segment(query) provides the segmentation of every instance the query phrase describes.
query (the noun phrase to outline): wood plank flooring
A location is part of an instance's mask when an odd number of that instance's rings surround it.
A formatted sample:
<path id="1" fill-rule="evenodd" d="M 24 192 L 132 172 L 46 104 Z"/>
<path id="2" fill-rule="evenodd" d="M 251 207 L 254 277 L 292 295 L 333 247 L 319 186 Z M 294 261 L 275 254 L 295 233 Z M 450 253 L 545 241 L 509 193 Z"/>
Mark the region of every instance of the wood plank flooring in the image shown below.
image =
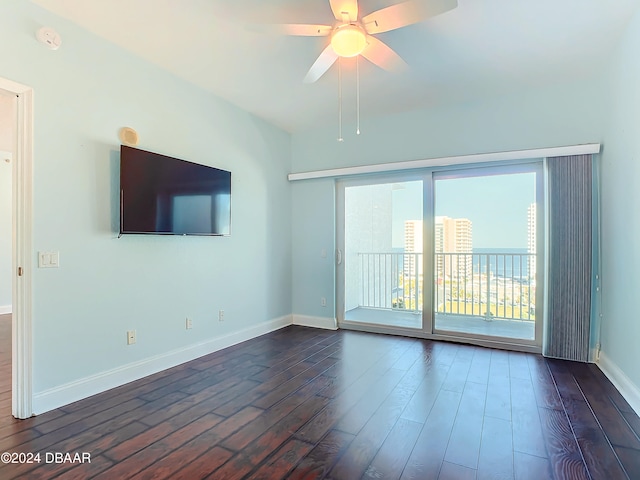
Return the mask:
<path id="1" fill-rule="evenodd" d="M 299 327 L 289 327 L 30 419 L 19 421 L 11 418 L 4 387 L 1 394 L 0 452 L 41 452 L 42 463 L 0 465 L 0 478 L 63 479 L 327 479 L 640 479 L 640 419 L 596 366 L 541 358 L 535 355 L 493 350 L 470 346 L 348 331 L 328 331 Z M 91 463 L 45 463 L 45 453 L 90 453 Z M 7 376 L 3 359 L 3 386 Z"/>
<path id="2" fill-rule="evenodd" d="M 7 414 L 11 415 L 11 327 L 11 315 L 5 314 L 0 315 L 0 425 L 3 425 L 2 420 Z"/>

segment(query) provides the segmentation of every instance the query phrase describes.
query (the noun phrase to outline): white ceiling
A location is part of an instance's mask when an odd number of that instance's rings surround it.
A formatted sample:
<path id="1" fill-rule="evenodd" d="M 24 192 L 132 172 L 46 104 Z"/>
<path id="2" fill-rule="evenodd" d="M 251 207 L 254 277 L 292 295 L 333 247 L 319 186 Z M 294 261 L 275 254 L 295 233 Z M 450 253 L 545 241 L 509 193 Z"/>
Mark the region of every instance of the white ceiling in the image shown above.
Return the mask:
<path id="1" fill-rule="evenodd" d="M 315 84 L 303 84 L 302 79 L 329 39 L 320 37 L 287 37 L 256 32 L 248 26 L 258 23 L 307 23 L 334 24 L 328 0 L 31 0 L 47 9 L 203 88 L 289 131 L 295 131 L 337 119 L 338 76 L 336 65 Z M 360 65 L 361 111 L 363 117 L 424 107 L 570 80 L 602 67 L 638 5 L 638 0 L 460 0 L 456 9 L 422 23 L 378 35 L 411 66 L 406 73 L 388 73 L 361 59 Z M 343 69 L 344 104 L 354 103 L 355 77 L 353 66 Z M 360 0 L 361 16 L 399 1 L 395 0 Z"/>

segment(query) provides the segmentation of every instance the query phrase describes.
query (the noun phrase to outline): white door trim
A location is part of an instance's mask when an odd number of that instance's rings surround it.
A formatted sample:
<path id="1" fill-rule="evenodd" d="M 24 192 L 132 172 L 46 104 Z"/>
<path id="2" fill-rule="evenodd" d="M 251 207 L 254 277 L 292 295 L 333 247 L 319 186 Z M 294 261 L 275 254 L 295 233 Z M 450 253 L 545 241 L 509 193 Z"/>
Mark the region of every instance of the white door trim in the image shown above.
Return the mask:
<path id="1" fill-rule="evenodd" d="M 16 116 L 14 137 L 15 141 L 13 159 L 13 256 L 12 263 L 14 272 L 12 294 L 13 311 L 12 318 L 12 415 L 17 418 L 27 418 L 33 415 L 32 404 L 32 247 L 33 189 L 33 92 L 31 88 L 0 77 L 0 88 L 16 96 Z"/>

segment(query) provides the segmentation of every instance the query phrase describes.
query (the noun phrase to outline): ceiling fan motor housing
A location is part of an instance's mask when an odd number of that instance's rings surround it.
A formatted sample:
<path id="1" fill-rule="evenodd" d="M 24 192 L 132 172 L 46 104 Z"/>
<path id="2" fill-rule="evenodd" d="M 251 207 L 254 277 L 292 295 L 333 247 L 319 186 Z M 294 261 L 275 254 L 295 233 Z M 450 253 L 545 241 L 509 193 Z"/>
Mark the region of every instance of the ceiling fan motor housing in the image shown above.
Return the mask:
<path id="1" fill-rule="evenodd" d="M 338 26 L 333 32 L 331 38 L 331 44 L 334 51 L 338 56 L 345 57 L 354 57 L 360 54 L 365 48 L 367 44 L 367 38 L 364 29 L 359 25 L 355 23 L 349 23 Z"/>

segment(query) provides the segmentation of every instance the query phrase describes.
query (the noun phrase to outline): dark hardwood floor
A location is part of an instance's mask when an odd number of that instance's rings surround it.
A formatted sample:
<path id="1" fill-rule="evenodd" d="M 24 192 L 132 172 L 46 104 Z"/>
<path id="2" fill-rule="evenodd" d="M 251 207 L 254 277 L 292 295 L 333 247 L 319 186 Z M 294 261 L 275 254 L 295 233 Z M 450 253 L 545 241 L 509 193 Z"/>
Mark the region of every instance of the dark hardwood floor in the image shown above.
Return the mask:
<path id="1" fill-rule="evenodd" d="M 477 347 L 347 331 L 326 331 L 300 327 L 289 327 L 22 422 L 11 418 L 2 388 L 0 432 L 0 452 L 41 452 L 41 463 L 0 465 L 0 478 L 139 479 L 361 479 L 600 479 L 640 479 L 640 419 L 596 366 L 541 358 L 535 355 L 492 350 Z M 90 463 L 46 463 L 45 453 L 52 459 L 53 452 L 90 454 Z"/>
<path id="2" fill-rule="evenodd" d="M 0 425 L 2 425 L 2 419 L 8 415 L 11 416 L 11 315 L 4 314 L 0 316 Z"/>

